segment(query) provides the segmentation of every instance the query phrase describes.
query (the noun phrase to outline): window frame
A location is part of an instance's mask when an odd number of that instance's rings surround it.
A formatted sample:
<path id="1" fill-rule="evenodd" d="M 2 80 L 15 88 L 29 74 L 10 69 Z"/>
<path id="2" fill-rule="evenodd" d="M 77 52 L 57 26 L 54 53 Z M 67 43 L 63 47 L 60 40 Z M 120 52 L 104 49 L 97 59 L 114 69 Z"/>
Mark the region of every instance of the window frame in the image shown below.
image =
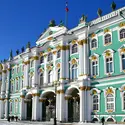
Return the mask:
<path id="1" fill-rule="evenodd" d="M 107 46 L 112 44 L 112 34 L 109 32 L 108 32 L 104 34 L 104 39 L 103 37 L 104 42 L 104 46 Z M 110 36 L 111 41 L 107 43 L 106 42 L 106 37 L 107 35 L 111 35 Z"/>
<path id="2" fill-rule="evenodd" d="M 78 65 L 77 64 L 73 64 L 71 67 L 71 77 L 72 81 L 76 81 L 78 78 Z M 74 73 L 75 77 L 73 79 L 73 69 L 75 72 L 77 69 L 77 73 L 76 71 L 75 74 Z M 75 66 L 77 67 L 74 67 Z"/>
<path id="3" fill-rule="evenodd" d="M 31 60 L 30 64 L 30 68 L 33 68 L 34 66 L 34 60 Z"/>
<path id="4" fill-rule="evenodd" d="M 53 72 L 54 71 L 50 70 L 48 72 L 48 84 L 51 84 L 53 81 Z M 52 77 L 52 78 L 51 79 L 51 77 Z M 52 80 L 52 81 L 51 82 L 51 80 Z"/>
<path id="5" fill-rule="evenodd" d="M 44 73 L 43 72 L 41 73 L 39 79 L 40 77 L 39 81 L 40 79 L 40 84 L 39 84 L 41 88 L 44 84 Z M 42 81 L 43 81 L 41 85 L 41 74 L 43 79 Z"/>
<path id="6" fill-rule="evenodd" d="M 78 53 L 78 44 L 77 45 L 76 43 L 72 45 L 71 48 L 71 54 L 75 54 Z M 73 48 L 75 45 L 75 49 Z M 77 51 L 75 51 L 76 49 Z M 73 49 L 74 49 L 74 50 L 73 51 Z"/>
<path id="7" fill-rule="evenodd" d="M 58 60 L 61 56 L 61 52 L 60 48 L 57 52 L 57 56 L 56 56 Z"/>
<path id="8" fill-rule="evenodd" d="M 40 59 L 40 64 L 43 64 L 44 62 L 44 56 L 41 56 Z"/>
<path id="9" fill-rule="evenodd" d="M 91 43 L 91 50 L 96 49 L 98 44 L 97 41 L 97 40 L 98 39 L 94 38 L 92 39 L 90 45 Z M 96 47 L 92 47 L 92 43 L 95 39 L 96 43 Z"/>
<path id="10" fill-rule="evenodd" d="M 47 61 L 52 61 L 53 59 L 53 54 L 50 52 L 47 57 Z M 50 57 L 50 55 L 51 55 L 51 56 Z"/>
<path id="11" fill-rule="evenodd" d="M 60 76 L 61 70 L 59 69 L 61 68 L 57 69 L 57 81 L 59 81 L 60 80 Z"/>
<path id="12" fill-rule="evenodd" d="M 99 62 L 97 58 L 96 60 L 92 60 L 91 63 L 91 76 L 99 76 L 99 68 L 98 70 L 99 66 Z M 97 74 L 93 74 L 93 66 L 96 67 L 97 67 L 97 71 L 94 72 L 97 72 Z M 97 64 L 95 63 L 95 65 L 93 65 L 93 61 L 94 62 L 97 62 Z M 95 69 L 96 69 L 96 68 L 95 67 Z"/>

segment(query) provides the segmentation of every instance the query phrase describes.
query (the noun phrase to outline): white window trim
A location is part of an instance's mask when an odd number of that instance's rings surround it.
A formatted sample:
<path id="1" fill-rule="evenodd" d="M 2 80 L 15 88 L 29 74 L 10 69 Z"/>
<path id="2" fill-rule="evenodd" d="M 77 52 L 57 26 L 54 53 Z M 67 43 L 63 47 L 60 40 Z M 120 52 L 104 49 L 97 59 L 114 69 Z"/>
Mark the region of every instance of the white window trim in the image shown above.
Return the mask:
<path id="1" fill-rule="evenodd" d="M 91 65 L 91 74 L 90 72 L 91 76 L 92 77 L 93 77 L 92 66 L 92 62 L 95 60 L 92 60 L 92 56 L 93 56 L 97 57 L 98 65 L 98 75 L 95 76 L 99 76 L 99 70 L 100 72 L 99 67 L 99 55 L 95 53 L 89 57 Z"/>
<path id="2" fill-rule="evenodd" d="M 123 102 L 124 97 L 124 93 L 125 93 L 124 89 L 125 85 L 122 85 L 120 89 L 119 87 L 121 99 L 121 103 L 122 111 L 125 112 L 124 105 L 124 100 Z"/>
<path id="3" fill-rule="evenodd" d="M 120 66 L 120 72 L 123 72 L 122 65 L 122 59 L 121 58 L 122 54 L 125 54 L 125 53 L 120 53 L 121 49 L 124 48 L 125 48 L 125 44 L 123 44 L 118 50 L 119 54 Z"/>
<path id="4" fill-rule="evenodd" d="M 103 44 L 104 46 L 108 46 L 112 44 L 112 33 L 111 31 L 104 33 L 103 40 Z M 111 35 L 111 42 L 107 44 L 105 44 L 105 37 L 108 33 L 109 34 Z"/>
<path id="5" fill-rule="evenodd" d="M 101 90 L 97 89 L 98 88 L 93 88 L 91 91 L 92 99 L 92 110 L 96 112 L 99 112 L 100 110 L 100 96 Z M 98 110 L 93 110 L 93 97 L 94 95 L 98 95 Z M 98 94 L 93 94 L 92 92 L 93 92 L 94 89 L 97 93 Z"/>
<path id="6" fill-rule="evenodd" d="M 123 29 L 125 29 L 125 26 L 121 27 L 119 27 L 117 31 L 118 35 L 118 41 L 121 42 L 125 41 L 125 38 L 121 39 L 120 38 L 120 31 Z"/>
<path id="7" fill-rule="evenodd" d="M 55 71 L 51 70 L 50 69 L 47 73 L 47 81 L 48 85 L 52 85 L 53 81 L 54 80 L 52 76 L 52 81 L 52 82 L 49 82 L 48 77 L 48 73 L 51 71 L 53 76 L 53 73 Z"/>
<path id="8" fill-rule="evenodd" d="M 59 50 L 57 50 L 56 57 L 56 59 L 60 59 L 61 57 L 61 49 L 60 52 L 60 57 L 57 58 L 57 54 Z"/>
<path id="9" fill-rule="evenodd" d="M 113 90 L 114 102 L 114 110 L 111 112 L 115 112 L 116 102 L 116 91 L 115 93 L 116 89 L 117 88 L 110 87 L 108 89 L 108 87 L 102 91 L 104 91 L 105 104 L 105 110 L 108 114 L 109 113 L 107 109 L 107 98 L 106 91 L 110 88 Z"/>
<path id="10" fill-rule="evenodd" d="M 70 46 L 70 56 L 73 55 L 74 55 L 78 54 L 79 50 L 79 46 L 76 42 L 75 44 L 77 44 L 77 52 L 76 53 L 72 53 L 72 46 L 75 45 L 71 43 Z"/>
<path id="11" fill-rule="evenodd" d="M 113 67 L 111 68 L 113 68 L 113 72 L 110 72 L 110 74 L 113 74 L 114 72 L 114 51 L 112 49 L 109 49 L 105 50 L 103 54 L 101 55 L 103 55 L 104 63 L 104 73 L 105 75 L 109 75 L 109 73 L 106 73 L 106 59 L 105 54 L 107 53 L 104 53 L 108 50 L 109 50 L 112 58 L 113 64 L 112 62 Z"/>
<path id="12" fill-rule="evenodd" d="M 14 103 L 10 102 L 9 108 L 10 109 L 12 110 L 9 110 L 10 112 L 10 114 L 12 114 L 13 108 L 13 104 Z M 12 109 L 10 107 L 11 107 L 12 104 Z"/>
<path id="13" fill-rule="evenodd" d="M 98 48 L 98 38 L 97 34 L 92 38 L 90 38 L 90 50 L 94 50 Z M 92 49 L 91 43 L 93 39 L 96 39 L 97 43 L 97 47 L 93 48 Z"/>
<path id="14" fill-rule="evenodd" d="M 31 60 L 30 63 L 30 68 L 33 68 L 34 66 L 34 60 Z M 33 66 L 32 64 L 33 62 Z"/>
<path id="15" fill-rule="evenodd" d="M 43 86 L 45 82 L 45 77 L 44 72 L 41 72 L 39 75 L 39 87 L 40 85 L 40 77 L 42 73 L 44 78 L 43 81 Z"/>
<path id="16" fill-rule="evenodd" d="M 69 62 L 70 64 L 70 80 L 72 80 L 72 66 L 75 64 L 71 64 L 72 60 L 75 59 L 77 63 L 76 62 L 78 72 L 77 73 L 77 80 L 79 76 L 79 69 L 78 60 L 75 58 L 74 58 Z"/>
<path id="17" fill-rule="evenodd" d="M 45 63 L 45 59 L 44 61 L 45 57 L 44 56 L 41 56 L 39 62 L 40 60 L 40 64 L 45 64 L 43 63 Z M 41 63 L 41 58 L 43 57 L 43 62 Z"/>

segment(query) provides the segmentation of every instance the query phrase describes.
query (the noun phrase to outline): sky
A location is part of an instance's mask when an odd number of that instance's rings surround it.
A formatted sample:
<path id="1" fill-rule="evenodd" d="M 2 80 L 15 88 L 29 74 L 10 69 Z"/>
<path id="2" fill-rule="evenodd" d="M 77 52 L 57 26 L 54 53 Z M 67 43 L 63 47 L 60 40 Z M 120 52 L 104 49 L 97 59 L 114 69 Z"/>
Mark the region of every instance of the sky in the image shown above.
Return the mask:
<path id="1" fill-rule="evenodd" d="M 0 0 L 0 60 L 7 59 L 9 58 L 9 55 L 11 48 L 13 52 L 13 55 L 16 55 L 16 50 L 18 49 L 21 51 L 22 46 L 26 47 L 27 42 L 29 41 L 31 42 L 31 46 L 35 46 L 36 45 L 36 41 L 44 30 L 46 28 L 47 30 L 50 20 L 54 19 L 55 20 L 57 25 L 58 25 L 61 19 L 65 22 L 65 10 L 66 0 Z M 68 6 L 69 10 L 68 15 L 68 28 L 70 29 L 77 26 L 79 22 L 79 20 L 82 15 L 83 14 L 87 16 L 88 17 L 88 21 L 90 21 L 98 17 L 97 12 L 98 8 L 101 8 L 103 12 L 103 16 L 104 15 L 111 12 L 111 7 L 110 7 L 113 0 L 67 0 L 68 2 Z M 125 6 L 125 0 L 114 0 L 117 6 L 117 9 L 122 7 Z"/>

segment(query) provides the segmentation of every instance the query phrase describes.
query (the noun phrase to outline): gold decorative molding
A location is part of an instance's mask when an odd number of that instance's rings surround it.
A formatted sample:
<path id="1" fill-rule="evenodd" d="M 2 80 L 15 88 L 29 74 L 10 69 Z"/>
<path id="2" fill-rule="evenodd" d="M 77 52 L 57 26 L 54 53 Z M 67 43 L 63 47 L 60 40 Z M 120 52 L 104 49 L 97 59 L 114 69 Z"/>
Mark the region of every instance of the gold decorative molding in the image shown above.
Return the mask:
<path id="1" fill-rule="evenodd" d="M 97 58 L 94 54 L 91 58 L 91 60 L 97 60 Z"/>
<path id="2" fill-rule="evenodd" d="M 42 55 L 45 57 L 47 57 L 47 54 Z"/>
<path id="3" fill-rule="evenodd" d="M 40 96 L 40 93 L 33 93 L 32 96 Z"/>
<path id="4" fill-rule="evenodd" d="M 69 45 L 65 46 L 64 45 L 59 47 L 61 48 L 59 49 L 64 50 L 69 50 L 70 46 L 69 48 Z"/>
<path id="5" fill-rule="evenodd" d="M 97 35 L 94 33 L 93 33 L 91 34 L 91 38 L 93 38 Z"/>
<path id="6" fill-rule="evenodd" d="M 107 27 L 105 30 L 104 28 L 104 33 L 106 33 L 110 31 Z"/>
<path id="7" fill-rule="evenodd" d="M 5 98 L 4 100 L 9 100 L 9 98 Z"/>
<path id="8" fill-rule="evenodd" d="M 74 59 L 72 59 L 71 62 L 72 65 L 77 64 L 77 61 Z"/>
<path id="9" fill-rule="evenodd" d="M 55 51 L 51 52 L 55 55 L 57 52 L 58 51 Z"/>
<path id="10" fill-rule="evenodd" d="M 72 40 L 72 42 L 71 42 L 73 45 L 77 43 L 77 40 Z"/>
<path id="11" fill-rule="evenodd" d="M 1 71 L 4 73 L 5 73 L 8 71 L 6 70 Z"/>
<path id="12" fill-rule="evenodd" d="M 6 69 L 9 71 L 12 69 L 10 68 Z"/>
<path id="13" fill-rule="evenodd" d="M 93 89 L 92 94 L 97 94 L 97 92 L 98 91 L 94 90 Z"/>
<path id="14" fill-rule="evenodd" d="M 61 48 L 61 46 L 59 45 L 55 47 L 57 48 L 55 49 L 60 50 Z"/>
<path id="15" fill-rule="evenodd" d="M 39 102 L 45 102 L 47 100 L 44 98 L 40 99 L 39 98 Z"/>
<path id="16" fill-rule="evenodd" d="M 56 94 L 60 94 L 60 90 L 58 90 L 57 89 Z"/>
<path id="17" fill-rule="evenodd" d="M 3 72 L 0 72 L 0 76 L 2 73 Z"/>
<path id="18" fill-rule="evenodd" d="M 41 55 L 39 56 L 43 56 L 43 52 L 38 53 Z"/>
<path id="19" fill-rule="evenodd" d="M 25 96 L 24 95 L 20 95 L 20 98 L 25 98 Z"/>
<path id="20" fill-rule="evenodd" d="M 64 90 L 59 90 L 60 92 L 60 94 L 64 94 L 65 93 Z"/>
<path id="21" fill-rule="evenodd" d="M 79 45 L 87 44 L 87 39 L 84 39 L 79 41 L 78 42 Z"/>
<path id="22" fill-rule="evenodd" d="M 38 56 L 34 56 L 33 59 L 34 60 L 39 60 L 39 57 Z"/>
<path id="23" fill-rule="evenodd" d="M 53 40 L 53 37 L 48 37 L 49 42 L 51 40 Z"/>
<path id="24" fill-rule="evenodd" d="M 123 22 L 122 21 L 119 25 L 119 27 L 121 27 L 125 26 L 125 23 Z"/>
<path id="25" fill-rule="evenodd" d="M 58 63 L 56 67 L 59 68 L 60 68 L 60 63 Z"/>
<path id="26" fill-rule="evenodd" d="M 68 78 L 60 78 L 60 80 L 66 80 Z"/>
<path id="27" fill-rule="evenodd" d="M 4 101 L 4 98 L 0 98 L 1 101 Z"/>
<path id="28" fill-rule="evenodd" d="M 50 52 L 53 50 L 50 48 L 48 48 L 47 51 Z"/>
<path id="29" fill-rule="evenodd" d="M 105 53 L 105 57 L 110 57 L 111 55 L 111 53 L 108 49 Z"/>
<path id="30" fill-rule="evenodd" d="M 52 70 L 52 66 L 48 65 L 47 68 L 47 70 Z"/>
<path id="31" fill-rule="evenodd" d="M 106 95 L 111 94 L 113 94 L 114 93 L 112 89 L 113 88 L 108 88 L 106 91 Z"/>
<path id="32" fill-rule="evenodd" d="M 84 90 L 88 91 L 91 90 L 91 87 L 89 86 L 82 86 L 78 88 L 82 91 L 86 91 Z"/>
<path id="33" fill-rule="evenodd" d="M 121 48 L 123 49 L 120 49 L 120 53 L 125 53 L 125 48 Z"/>
<path id="34" fill-rule="evenodd" d="M 23 62 L 25 65 L 30 64 L 30 60 L 26 61 L 24 62 L 23 60 Z"/>
<path id="35" fill-rule="evenodd" d="M 114 111 L 110 109 L 111 110 L 106 110 L 110 113 L 112 113 Z"/>
<path id="36" fill-rule="evenodd" d="M 73 98 L 70 96 L 65 96 L 65 100 L 69 100 Z"/>
<path id="37" fill-rule="evenodd" d="M 94 75 L 93 78 L 96 78 L 96 75 Z"/>

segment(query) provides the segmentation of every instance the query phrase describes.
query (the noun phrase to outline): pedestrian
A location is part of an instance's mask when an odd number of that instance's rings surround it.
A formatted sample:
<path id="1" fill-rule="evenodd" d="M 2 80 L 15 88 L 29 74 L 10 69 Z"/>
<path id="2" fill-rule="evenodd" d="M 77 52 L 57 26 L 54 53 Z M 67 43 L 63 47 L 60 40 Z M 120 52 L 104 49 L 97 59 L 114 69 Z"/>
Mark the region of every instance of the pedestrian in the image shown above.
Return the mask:
<path id="1" fill-rule="evenodd" d="M 10 116 L 8 116 L 8 122 L 10 122 Z"/>
<path id="2" fill-rule="evenodd" d="M 105 119 L 103 116 L 101 120 L 102 124 L 103 125 L 104 125 Z"/>
<path id="3" fill-rule="evenodd" d="M 18 116 L 14 117 L 16 118 L 16 123 L 18 119 Z"/>

